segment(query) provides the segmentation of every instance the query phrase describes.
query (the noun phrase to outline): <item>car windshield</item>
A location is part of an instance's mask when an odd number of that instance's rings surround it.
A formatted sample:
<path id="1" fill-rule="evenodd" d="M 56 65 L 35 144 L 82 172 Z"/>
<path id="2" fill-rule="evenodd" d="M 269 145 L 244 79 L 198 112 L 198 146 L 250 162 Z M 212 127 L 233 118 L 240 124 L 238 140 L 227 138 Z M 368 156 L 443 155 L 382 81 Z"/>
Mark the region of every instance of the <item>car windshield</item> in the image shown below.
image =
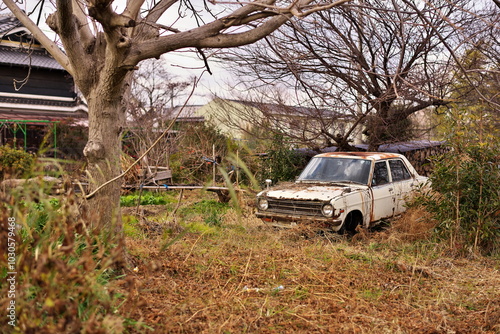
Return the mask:
<path id="1" fill-rule="evenodd" d="M 330 157 L 314 157 L 311 160 L 297 179 L 298 182 L 322 182 L 355 183 L 367 185 L 370 172 L 371 161 L 367 160 L 346 158 Z"/>

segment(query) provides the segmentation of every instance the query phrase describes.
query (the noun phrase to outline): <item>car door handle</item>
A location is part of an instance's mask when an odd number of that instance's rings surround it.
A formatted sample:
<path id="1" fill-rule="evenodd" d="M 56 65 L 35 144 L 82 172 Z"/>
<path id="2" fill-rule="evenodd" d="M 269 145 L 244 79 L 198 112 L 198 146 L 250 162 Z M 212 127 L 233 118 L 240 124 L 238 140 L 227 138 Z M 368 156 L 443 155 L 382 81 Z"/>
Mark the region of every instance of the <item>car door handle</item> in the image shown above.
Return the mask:
<path id="1" fill-rule="evenodd" d="M 391 192 L 393 191 L 393 188 L 391 188 L 387 189 Z"/>

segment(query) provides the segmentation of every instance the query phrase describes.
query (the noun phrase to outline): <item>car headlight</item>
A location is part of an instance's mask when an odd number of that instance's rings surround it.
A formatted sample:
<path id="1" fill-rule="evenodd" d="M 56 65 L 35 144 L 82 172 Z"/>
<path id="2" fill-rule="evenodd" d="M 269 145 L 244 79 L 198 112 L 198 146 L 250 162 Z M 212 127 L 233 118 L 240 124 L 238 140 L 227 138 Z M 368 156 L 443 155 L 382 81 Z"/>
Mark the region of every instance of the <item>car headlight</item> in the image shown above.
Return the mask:
<path id="1" fill-rule="evenodd" d="M 329 204 L 324 204 L 322 208 L 322 214 L 326 217 L 332 217 L 334 212 L 334 208 L 333 205 Z"/>
<path id="2" fill-rule="evenodd" d="M 258 201 L 258 208 L 263 211 L 267 210 L 269 206 L 268 200 L 265 198 L 259 198 Z"/>

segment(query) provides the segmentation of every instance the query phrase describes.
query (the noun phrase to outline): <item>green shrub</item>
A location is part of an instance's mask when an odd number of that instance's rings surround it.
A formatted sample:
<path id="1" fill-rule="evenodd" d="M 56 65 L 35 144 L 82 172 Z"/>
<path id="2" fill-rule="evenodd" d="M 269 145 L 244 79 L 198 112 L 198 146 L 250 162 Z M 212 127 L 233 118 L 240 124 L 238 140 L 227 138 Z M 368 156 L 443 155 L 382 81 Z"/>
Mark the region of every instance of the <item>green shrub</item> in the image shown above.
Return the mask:
<path id="1" fill-rule="evenodd" d="M 16 149 L 6 145 L 0 147 L 0 180 L 9 177 L 22 177 L 29 173 L 32 169 L 34 162 L 34 156 L 28 153 L 23 150 Z"/>
<path id="2" fill-rule="evenodd" d="M 225 166 L 226 162 L 224 160 L 228 153 L 228 148 L 231 144 L 229 139 L 214 126 L 205 122 L 204 124 L 187 124 L 182 126 L 183 137 L 181 136 L 175 153 L 170 156 L 170 168 L 174 171 L 173 178 L 173 183 L 202 184 L 212 180 L 214 157 L 214 153 L 217 166 Z"/>
<path id="3" fill-rule="evenodd" d="M 258 178 L 260 183 L 264 184 L 266 179 L 272 179 L 274 184 L 280 181 L 289 181 L 294 180 L 296 176 L 298 176 L 305 165 L 306 159 L 304 156 L 292 150 L 283 135 L 276 135 L 268 151 L 267 157 L 262 162 L 260 177 Z"/>
<path id="4" fill-rule="evenodd" d="M 160 194 L 147 192 L 140 194 L 133 194 L 121 196 L 120 201 L 120 205 L 123 207 L 127 207 L 136 206 L 140 197 L 140 205 L 164 205 L 170 203 L 176 200 L 170 198 L 164 194 Z"/>
<path id="5" fill-rule="evenodd" d="M 432 190 L 427 197 L 421 198 L 438 223 L 437 232 L 448 241 L 453 249 L 459 251 L 477 250 L 489 254 L 500 253 L 500 153 L 498 137 L 484 130 L 483 119 L 476 119 L 479 115 L 468 113 L 452 115 L 449 140 L 451 151 L 434 161 L 434 171 L 430 178 L 432 185 Z"/>
<path id="6" fill-rule="evenodd" d="M 435 169 L 430 178 L 434 194 L 425 203 L 439 223 L 437 227 L 439 233 L 449 239 L 452 243 L 454 248 L 460 248 L 469 247 L 483 250 L 489 253 L 500 250 L 500 181 L 499 152 L 476 146 L 470 146 L 462 154 L 450 153 L 443 156 L 435 161 Z"/>

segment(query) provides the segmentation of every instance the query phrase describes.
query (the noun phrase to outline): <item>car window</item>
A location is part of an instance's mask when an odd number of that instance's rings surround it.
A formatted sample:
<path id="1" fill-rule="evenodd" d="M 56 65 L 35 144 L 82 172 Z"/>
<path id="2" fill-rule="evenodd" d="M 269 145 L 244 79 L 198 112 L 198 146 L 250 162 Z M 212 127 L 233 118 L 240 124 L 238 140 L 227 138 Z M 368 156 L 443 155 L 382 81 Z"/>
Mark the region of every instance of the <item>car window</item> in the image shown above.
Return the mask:
<path id="1" fill-rule="evenodd" d="M 371 166 L 371 161 L 362 159 L 357 159 L 329 157 L 313 157 L 298 178 L 297 181 L 306 182 L 310 181 L 327 182 L 352 182 L 367 185 Z"/>
<path id="2" fill-rule="evenodd" d="M 388 172 L 387 165 L 385 161 L 381 161 L 375 163 L 373 179 L 372 180 L 372 185 L 375 186 L 379 186 L 385 184 L 389 182 Z"/>
<path id="3" fill-rule="evenodd" d="M 394 182 L 399 181 L 406 180 L 411 178 L 411 176 L 403 162 L 404 161 L 398 160 L 389 160 L 390 169 L 391 171 L 392 181 Z"/>

